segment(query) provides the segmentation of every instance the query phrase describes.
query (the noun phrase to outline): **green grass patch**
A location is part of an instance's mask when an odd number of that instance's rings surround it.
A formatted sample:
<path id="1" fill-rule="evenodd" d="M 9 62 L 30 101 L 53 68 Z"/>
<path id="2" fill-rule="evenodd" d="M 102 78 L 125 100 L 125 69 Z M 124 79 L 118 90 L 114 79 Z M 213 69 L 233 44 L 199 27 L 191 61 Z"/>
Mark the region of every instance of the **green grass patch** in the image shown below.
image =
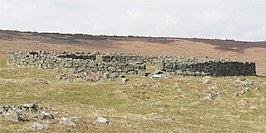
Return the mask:
<path id="1" fill-rule="evenodd" d="M 0 51 L 0 67 L 7 67 L 7 53 L 5 52 Z"/>
<path id="2" fill-rule="evenodd" d="M 210 77 L 211 83 L 207 84 L 203 84 L 203 77 L 190 77 L 176 76 L 169 79 L 153 79 L 140 76 L 127 75 L 130 81 L 123 85 L 120 78 L 113 81 L 91 82 L 80 81 L 74 82 L 60 81 L 56 80 L 56 72 L 25 68 L 3 68 L 0 72 L 0 105 L 29 103 L 36 100 L 42 107 L 49 104 L 54 104 L 54 109 L 51 113 L 56 114 L 56 122 L 49 125 L 47 132 L 68 132 L 70 128 L 59 123 L 61 117 L 66 117 L 77 116 L 86 119 L 86 124 L 71 128 L 76 132 L 167 132 L 171 131 L 208 132 L 266 132 L 264 111 L 266 108 L 265 100 L 266 94 L 265 88 L 266 78 L 262 76 L 257 76 L 243 77 L 253 82 L 247 86 L 234 83 L 237 78 L 244 78 L 242 77 Z M 19 132 L 28 131 L 28 127 L 34 122 L 16 123 L 12 123 L 0 120 L 0 125 L 4 125 L 0 128 L 0 132 Z M 112 124 L 111 126 L 98 124 L 94 120 L 99 116 L 103 116 L 108 118 Z M 214 93 L 219 95 L 213 100 L 207 99 L 208 93 Z M 249 90 L 242 93 L 247 87 Z M 240 94 L 234 97 L 235 92 Z M 248 101 L 248 106 L 245 101 Z"/>
<path id="3" fill-rule="evenodd" d="M 24 68 L 7 68 L 9 69 L 4 69 L 0 71 L 0 78 L 10 79 L 14 79 L 31 78 L 40 78 L 48 80 L 55 80 L 56 76 L 57 75 L 55 71 L 47 71 L 38 69 Z"/>

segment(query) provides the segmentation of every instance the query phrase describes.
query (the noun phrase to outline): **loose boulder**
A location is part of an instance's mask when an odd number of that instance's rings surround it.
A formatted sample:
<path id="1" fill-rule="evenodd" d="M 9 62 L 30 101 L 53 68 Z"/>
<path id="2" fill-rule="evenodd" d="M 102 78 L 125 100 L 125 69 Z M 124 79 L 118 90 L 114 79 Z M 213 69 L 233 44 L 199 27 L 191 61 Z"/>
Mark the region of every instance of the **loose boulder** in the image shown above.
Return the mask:
<path id="1" fill-rule="evenodd" d="M 43 115 L 42 119 L 54 119 L 54 116 L 46 111 L 43 111 L 42 114 Z"/>
<path id="2" fill-rule="evenodd" d="M 127 78 L 122 78 L 122 83 L 124 84 L 128 82 L 130 80 Z"/>
<path id="3" fill-rule="evenodd" d="M 71 119 L 63 117 L 62 117 L 60 121 L 60 125 L 61 124 L 68 126 L 74 126 L 75 128 L 76 124 L 72 121 L 71 120 Z"/>
<path id="4" fill-rule="evenodd" d="M 96 120 L 97 123 L 100 123 L 105 124 L 109 123 L 107 119 L 107 118 L 102 117 L 98 117 Z"/>
<path id="5" fill-rule="evenodd" d="M 43 130 L 48 128 L 48 125 L 46 124 L 41 124 L 36 122 L 29 128 L 32 130 Z"/>
<path id="6" fill-rule="evenodd" d="M 2 118 L 5 120 L 16 122 L 21 122 L 25 120 L 20 116 L 19 112 L 18 112 L 14 110 L 10 110 L 8 111 L 4 111 L 2 114 Z"/>

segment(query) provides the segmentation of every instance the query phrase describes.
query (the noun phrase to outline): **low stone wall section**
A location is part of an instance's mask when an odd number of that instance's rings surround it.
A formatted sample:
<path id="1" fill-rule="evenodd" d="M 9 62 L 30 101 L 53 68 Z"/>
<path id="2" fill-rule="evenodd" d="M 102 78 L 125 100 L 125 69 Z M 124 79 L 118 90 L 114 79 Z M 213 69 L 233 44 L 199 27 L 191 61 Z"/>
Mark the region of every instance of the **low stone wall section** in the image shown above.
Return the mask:
<path id="1" fill-rule="evenodd" d="M 24 51 L 22 52 L 12 52 L 8 54 L 8 62 L 9 66 L 18 67 L 36 68 L 43 69 L 54 69 L 58 70 L 59 73 L 68 73 L 93 72 L 99 72 L 97 71 L 106 72 L 126 73 L 129 74 L 137 74 L 146 69 L 146 67 L 144 63 L 139 61 L 138 62 L 130 61 L 123 61 L 113 60 L 117 58 L 113 58 L 106 56 L 108 55 L 103 55 L 100 53 L 94 52 L 96 53 L 81 53 L 59 52 L 45 52 L 47 51 L 31 52 Z M 122 56 L 121 59 L 123 59 Z"/>
<path id="2" fill-rule="evenodd" d="M 177 57 L 173 58 L 166 58 L 162 60 L 160 60 L 156 63 L 156 67 L 158 70 L 162 70 L 173 74 L 174 75 L 183 75 L 198 76 L 202 76 L 206 75 L 211 76 L 251 76 L 256 75 L 256 66 L 254 62 L 241 61 L 237 60 L 222 59 L 218 58 L 204 57 Z"/>
<path id="3" fill-rule="evenodd" d="M 108 53 L 94 52 L 90 53 L 76 52 L 67 52 L 31 51 L 21 51 L 19 52 L 10 52 L 8 55 L 8 62 L 9 66 L 18 67 L 23 67 L 45 69 L 56 69 L 60 73 L 70 73 L 93 72 L 104 72 L 132 74 L 139 74 L 145 72 L 146 68 L 146 65 L 155 65 L 157 70 L 162 70 L 173 75 L 179 75 L 202 76 L 208 75 L 211 76 L 238 76 L 242 75 L 245 76 L 256 75 L 256 67 L 254 62 L 240 61 L 227 59 L 223 59 L 207 57 L 182 57 L 160 56 L 146 56 L 130 54 L 120 53 Z"/>

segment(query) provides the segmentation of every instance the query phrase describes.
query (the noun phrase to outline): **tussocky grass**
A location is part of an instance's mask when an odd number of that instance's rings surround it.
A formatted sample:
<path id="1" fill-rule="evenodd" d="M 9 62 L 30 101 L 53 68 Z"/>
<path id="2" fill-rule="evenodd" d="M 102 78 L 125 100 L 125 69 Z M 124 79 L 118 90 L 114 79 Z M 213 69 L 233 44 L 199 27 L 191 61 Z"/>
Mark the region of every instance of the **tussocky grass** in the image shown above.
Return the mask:
<path id="1" fill-rule="evenodd" d="M 0 76 L 0 105 L 8 105 L 28 103 L 36 101 L 42 106 L 50 104 L 54 105 L 54 109 L 50 112 L 55 115 L 56 120 L 52 123 L 48 121 L 49 125 L 48 130 L 38 132 L 65 132 L 69 131 L 78 132 L 168 132 L 172 131 L 181 132 L 266 132 L 266 128 L 265 124 L 266 118 L 265 112 L 266 106 L 266 84 L 266 78 L 262 76 L 238 77 L 210 77 L 211 84 L 202 84 L 203 77 L 189 77 L 177 76 L 167 79 L 153 79 L 140 76 L 126 75 L 130 80 L 126 84 L 122 84 L 121 79 L 116 79 L 112 81 L 91 82 L 79 81 L 70 82 L 64 81 L 60 81 L 56 79 L 56 72 L 35 69 L 23 68 L 8 68 L 4 65 L 1 65 Z M 30 132 L 29 127 L 35 122 L 12 123 L 4 120 L 0 120 L 0 132 Z M 70 117 L 75 116 L 84 118 L 85 123 L 77 123 L 77 127 L 69 127 L 59 124 L 60 117 Z M 244 86 L 235 83 L 236 78 L 245 78 L 252 81 L 252 85 Z M 111 125 L 97 124 L 95 121 L 98 116 L 105 116 L 111 123 Z M 210 92 L 218 94 L 216 98 L 212 100 L 206 98 Z M 244 88 L 250 88 L 245 93 L 240 94 Z M 1 62 L 5 60 L 4 54 L 0 55 Z M 244 104 L 246 100 L 250 103 L 248 105 Z M 239 93 L 239 96 L 234 96 L 235 93 Z"/>

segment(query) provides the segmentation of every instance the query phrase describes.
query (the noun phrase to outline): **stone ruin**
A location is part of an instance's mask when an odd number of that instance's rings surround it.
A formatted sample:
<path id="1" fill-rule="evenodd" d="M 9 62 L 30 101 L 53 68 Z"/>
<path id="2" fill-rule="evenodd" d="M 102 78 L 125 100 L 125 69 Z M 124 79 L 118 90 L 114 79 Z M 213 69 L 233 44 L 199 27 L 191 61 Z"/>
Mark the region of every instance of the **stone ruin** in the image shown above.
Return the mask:
<path id="1" fill-rule="evenodd" d="M 205 56 L 207 57 L 171 57 L 160 60 L 156 63 L 156 66 L 158 70 L 162 70 L 174 75 L 179 75 L 198 76 L 251 76 L 256 75 L 256 66 L 254 62 L 240 61 L 233 60 L 227 59 L 215 58 L 209 57 Z"/>
<path id="2" fill-rule="evenodd" d="M 54 119 L 54 116 L 50 114 L 48 115 L 47 111 L 52 109 L 52 105 L 50 105 L 46 107 L 39 107 L 36 101 L 34 102 L 29 104 L 13 105 L 6 105 L 2 106 L 2 109 L 0 106 L 0 119 L 16 122 L 31 121 L 36 121 L 40 119 L 42 120 L 45 119 Z"/>
<path id="3" fill-rule="evenodd" d="M 124 54 L 103 54 L 98 52 L 88 53 L 82 53 L 74 52 L 76 53 L 68 52 L 49 52 L 45 51 L 31 52 L 24 51 L 24 52 L 16 52 L 9 53 L 8 58 L 8 62 L 9 66 L 18 67 L 36 68 L 43 69 L 56 69 L 60 73 L 70 73 L 93 72 L 111 72 L 133 74 L 139 74 L 139 72 L 144 71 L 146 66 L 142 60 L 143 58 L 139 56 Z"/>
<path id="4" fill-rule="evenodd" d="M 160 70 L 171 75 L 201 76 L 249 76 L 256 75 L 256 68 L 254 62 L 241 61 L 208 57 L 184 57 L 162 56 L 145 56 L 132 54 L 118 53 L 111 53 L 91 52 L 87 53 L 81 52 L 60 52 L 38 51 L 20 51 L 18 52 L 10 52 L 8 55 L 8 65 L 12 67 L 24 67 L 28 68 L 51 69 L 57 70 L 60 74 L 72 73 L 76 74 L 85 72 L 102 73 L 133 74 L 145 74 L 147 65 L 155 65 L 156 70 Z"/>

